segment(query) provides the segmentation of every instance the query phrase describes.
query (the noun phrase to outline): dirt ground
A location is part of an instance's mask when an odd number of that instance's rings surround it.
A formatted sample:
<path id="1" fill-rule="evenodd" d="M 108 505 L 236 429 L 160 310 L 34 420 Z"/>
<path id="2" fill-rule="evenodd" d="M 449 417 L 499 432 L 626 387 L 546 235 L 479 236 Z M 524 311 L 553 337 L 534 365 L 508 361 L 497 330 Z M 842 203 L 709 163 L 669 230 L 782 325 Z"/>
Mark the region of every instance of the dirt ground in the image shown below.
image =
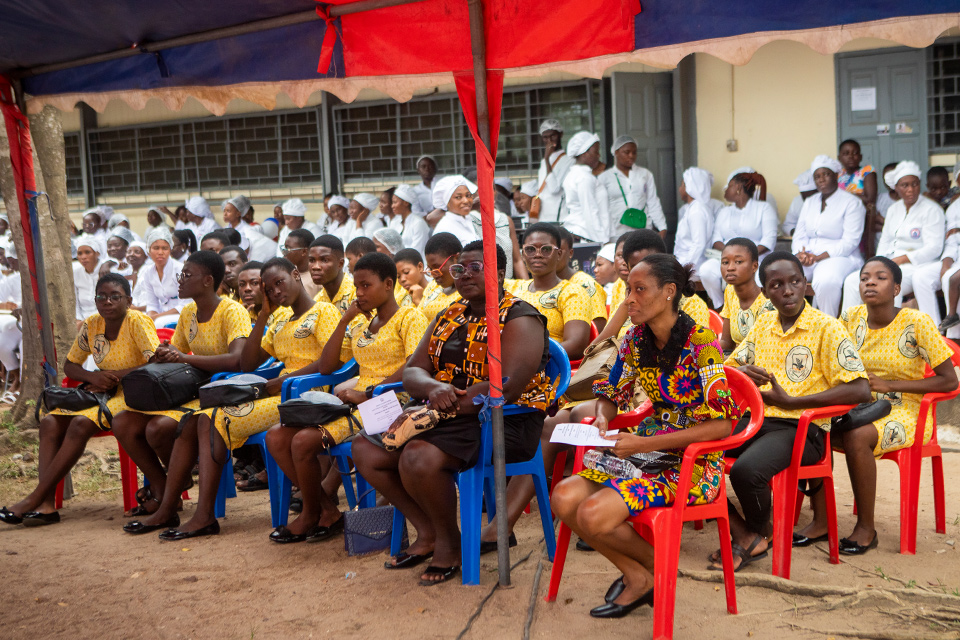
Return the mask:
<path id="1" fill-rule="evenodd" d="M 484 557 L 480 587 L 446 584 L 429 588 L 417 587 L 417 570 L 388 572 L 381 568 L 386 554 L 352 558 L 346 555 L 341 538 L 317 544 L 275 545 L 267 540 L 270 529 L 267 491 L 241 495 L 228 503 L 221 535 L 178 544 L 160 542 L 153 534 L 135 538 L 123 533 L 119 483 L 80 480 L 80 494 L 65 504 L 62 524 L 32 530 L 0 524 L 0 598 L 3 613 L 0 638 L 368 638 L 457 638 L 497 582 L 495 556 Z M 677 586 L 675 638 L 833 638 L 845 631 L 862 633 L 861 637 L 956 638 L 928 610 L 910 606 L 907 598 L 868 600 L 828 611 L 829 598 L 790 595 L 757 586 L 738 587 L 739 615 L 727 615 L 721 585 L 682 577 Z M 907 586 L 919 593 L 946 594 L 960 620 L 960 490 L 951 480 L 960 476 L 960 451 L 945 454 L 947 485 L 947 535 L 934 534 L 929 464 L 924 466 L 917 556 L 899 555 L 898 480 L 894 463 L 879 464 L 878 549 L 839 565 L 828 564 L 824 545 L 794 551 L 793 581 L 810 585 L 889 589 Z M 463 638 L 522 638 L 532 603 L 531 638 L 589 637 L 593 634 L 650 638 L 652 609 L 644 608 L 619 621 L 597 621 L 588 616 L 617 574 L 598 554 L 570 551 L 557 603 L 543 602 L 552 567 L 544 551 L 537 513 L 523 517 L 517 529 L 519 546 L 511 550 L 511 561 L 524 560 L 512 571 L 513 588 L 494 591 Z M 680 564 L 682 570 L 705 570 L 705 556 L 717 546 L 716 526 L 709 523 L 702 532 L 685 529 Z M 852 497 L 846 472 L 841 464 L 837 477 L 841 537 L 853 529 Z M 0 482 L 0 505 L 9 504 L 32 487 L 35 479 L 7 479 Z M 94 439 L 90 447 L 105 455 L 117 446 L 111 438 Z M 747 568 L 743 574 L 769 575 L 769 558 Z"/>

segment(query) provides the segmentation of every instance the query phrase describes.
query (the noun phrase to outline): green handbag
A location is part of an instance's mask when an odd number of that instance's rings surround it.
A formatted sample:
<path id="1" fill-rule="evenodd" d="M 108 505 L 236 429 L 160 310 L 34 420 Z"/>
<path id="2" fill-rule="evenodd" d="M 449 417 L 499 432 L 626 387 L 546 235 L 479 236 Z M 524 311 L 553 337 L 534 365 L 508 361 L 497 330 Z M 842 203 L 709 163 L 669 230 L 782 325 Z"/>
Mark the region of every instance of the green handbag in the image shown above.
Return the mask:
<path id="1" fill-rule="evenodd" d="M 647 220 L 645 210 L 634 208 L 628 206 L 620 218 L 620 223 L 635 229 L 645 229 Z M 615 176 L 623 198 L 626 205 L 629 205 L 618 176 Z"/>

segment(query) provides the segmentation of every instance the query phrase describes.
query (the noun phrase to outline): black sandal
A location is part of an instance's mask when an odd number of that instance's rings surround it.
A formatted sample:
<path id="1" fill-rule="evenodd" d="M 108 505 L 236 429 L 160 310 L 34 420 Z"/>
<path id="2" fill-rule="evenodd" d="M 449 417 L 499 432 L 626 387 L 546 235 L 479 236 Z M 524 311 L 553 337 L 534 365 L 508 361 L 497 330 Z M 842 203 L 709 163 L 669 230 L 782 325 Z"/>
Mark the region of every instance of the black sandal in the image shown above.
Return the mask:
<path id="1" fill-rule="evenodd" d="M 432 580 L 420 578 L 419 585 L 426 587 L 433 586 L 450 580 L 460 573 L 461 566 L 443 567 L 428 566 L 422 575 L 435 575 L 440 576 L 440 580 Z"/>
<path id="2" fill-rule="evenodd" d="M 740 564 L 734 568 L 734 572 L 738 572 L 751 563 L 758 561 L 767 557 L 769 552 L 765 550 L 761 554 L 751 555 L 756 547 L 766 539 L 758 534 L 746 549 L 736 543 L 732 543 L 732 555 L 733 559 L 740 558 L 741 560 Z M 719 571 L 723 570 L 722 564 L 719 566 L 710 566 L 708 570 Z M 722 557 L 720 561 L 722 563 Z"/>
<path id="3" fill-rule="evenodd" d="M 402 552 L 393 558 L 395 562 L 386 561 L 384 564 L 385 569 L 392 570 L 411 568 L 419 565 L 433 556 L 433 551 L 425 554 L 410 554 Z"/>
<path id="4" fill-rule="evenodd" d="M 151 494 L 148 498 L 129 511 L 124 513 L 124 517 L 140 517 L 152 515 L 154 512 L 147 510 L 146 505 L 147 502 L 156 502 L 159 508 L 161 501 Z M 139 502 L 139 495 L 138 500 Z"/>

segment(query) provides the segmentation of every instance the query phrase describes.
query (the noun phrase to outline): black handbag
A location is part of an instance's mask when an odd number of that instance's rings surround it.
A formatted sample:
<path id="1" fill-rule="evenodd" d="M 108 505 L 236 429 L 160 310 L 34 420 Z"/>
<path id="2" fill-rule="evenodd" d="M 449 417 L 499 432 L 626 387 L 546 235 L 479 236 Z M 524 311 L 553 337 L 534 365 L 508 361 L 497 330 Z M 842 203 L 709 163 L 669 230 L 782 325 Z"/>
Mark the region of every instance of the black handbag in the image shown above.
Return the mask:
<path id="1" fill-rule="evenodd" d="M 200 387 L 210 378 L 209 374 L 191 365 L 179 363 L 152 363 L 141 367 L 127 374 L 122 380 L 127 406 L 136 411 L 149 411 L 186 410 L 181 406 L 198 397 Z"/>
<path id="2" fill-rule="evenodd" d="M 97 421 L 98 426 L 103 429 L 111 429 L 113 415 L 107 406 L 107 402 L 114 394 L 117 389 L 107 392 L 91 392 L 83 386 L 74 388 L 48 387 L 42 390 L 35 407 L 35 418 L 39 423 L 41 407 L 45 408 L 47 413 L 53 410 L 58 409 L 68 412 L 77 412 L 99 406 Z M 104 417 L 106 417 L 106 424 L 104 424 Z"/>
<path id="3" fill-rule="evenodd" d="M 253 402 L 267 395 L 266 391 L 267 379 L 254 374 L 241 374 L 224 379 L 208 383 L 200 387 L 198 395 L 201 409 L 213 408 L 210 418 L 212 426 L 216 424 L 216 417 L 218 409 L 222 407 L 233 407 Z M 228 413 L 224 421 L 226 433 L 226 444 L 232 450 L 230 427 L 231 421 Z M 211 451 L 214 451 L 214 429 L 210 428 Z"/>
<path id="4" fill-rule="evenodd" d="M 288 427 L 297 428 L 321 426 L 342 417 L 346 417 L 351 427 L 351 434 L 360 430 L 360 424 L 352 414 L 354 406 L 349 404 L 336 404 L 325 402 L 314 402 L 307 398 L 297 398 L 282 402 L 278 407 L 281 425 Z"/>
<path id="5" fill-rule="evenodd" d="M 359 508 L 344 512 L 344 541 L 345 549 L 350 556 L 362 555 L 381 551 L 390 548 L 393 530 L 394 507 L 386 505 L 368 508 Z M 405 518 L 403 524 L 401 550 L 406 549 L 409 545 L 407 526 Z M 370 489 L 358 498 L 358 506 L 366 494 L 374 489 Z"/>

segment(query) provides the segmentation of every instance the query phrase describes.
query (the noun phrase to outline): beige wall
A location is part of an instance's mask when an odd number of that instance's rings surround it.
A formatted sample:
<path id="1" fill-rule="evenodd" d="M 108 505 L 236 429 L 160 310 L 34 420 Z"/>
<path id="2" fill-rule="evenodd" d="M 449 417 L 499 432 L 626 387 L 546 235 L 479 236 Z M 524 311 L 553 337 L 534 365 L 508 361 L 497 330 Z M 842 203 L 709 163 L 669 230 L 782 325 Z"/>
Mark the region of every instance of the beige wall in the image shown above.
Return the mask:
<path id="1" fill-rule="evenodd" d="M 746 66 L 735 67 L 707 54 L 696 54 L 697 144 L 699 166 L 712 172 L 715 177 L 713 195 L 720 199 L 727 175 L 740 166 L 751 165 L 765 176 L 769 191 L 777 200 L 782 218 L 797 192 L 793 179 L 808 167 L 814 157 L 822 153 L 835 155 L 837 130 L 833 56 L 824 56 L 799 43 L 789 42 L 773 42 L 760 49 Z M 728 152 L 726 144 L 730 138 L 738 140 L 738 152 Z"/>

